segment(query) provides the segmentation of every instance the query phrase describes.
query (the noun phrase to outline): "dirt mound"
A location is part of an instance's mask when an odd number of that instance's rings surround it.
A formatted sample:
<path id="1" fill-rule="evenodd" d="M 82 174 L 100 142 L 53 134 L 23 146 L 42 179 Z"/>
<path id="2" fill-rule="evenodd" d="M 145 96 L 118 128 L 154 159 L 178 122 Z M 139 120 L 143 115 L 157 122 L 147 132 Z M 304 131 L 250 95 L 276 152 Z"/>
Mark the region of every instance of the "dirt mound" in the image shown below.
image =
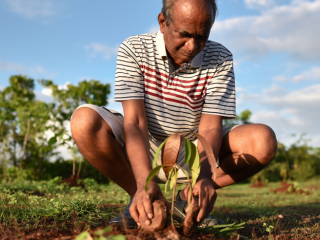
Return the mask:
<path id="1" fill-rule="evenodd" d="M 265 184 L 259 181 L 255 181 L 250 187 L 255 188 L 261 188 L 267 186 Z"/>
<path id="2" fill-rule="evenodd" d="M 70 187 L 79 187 L 77 186 L 84 188 L 84 184 L 78 176 L 72 175 L 67 179 L 65 179 L 58 183 L 59 184 L 63 183 L 67 183 Z"/>
<path id="3" fill-rule="evenodd" d="M 277 193 L 288 193 L 303 194 L 310 195 L 311 193 L 307 191 L 300 189 L 295 188 L 294 185 L 283 181 L 284 182 L 281 182 L 282 187 L 277 188 L 273 190 L 271 187 L 270 191 L 272 192 Z"/>
<path id="4" fill-rule="evenodd" d="M 125 229 L 121 228 L 117 225 L 112 225 L 113 229 L 114 230 L 106 235 L 106 236 L 122 234 L 123 236 L 124 234 L 127 239 L 128 240 L 145 239 L 161 239 L 184 240 L 195 239 L 199 240 L 206 239 L 211 239 L 213 238 L 213 234 L 203 234 L 202 232 L 198 232 L 194 233 L 188 237 L 183 235 L 178 232 L 181 229 L 177 229 L 178 231 L 173 230 L 171 226 L 171 225 L 166 228 L 162 231 L 150 231 L 139 228 L 140 229 Z"/>

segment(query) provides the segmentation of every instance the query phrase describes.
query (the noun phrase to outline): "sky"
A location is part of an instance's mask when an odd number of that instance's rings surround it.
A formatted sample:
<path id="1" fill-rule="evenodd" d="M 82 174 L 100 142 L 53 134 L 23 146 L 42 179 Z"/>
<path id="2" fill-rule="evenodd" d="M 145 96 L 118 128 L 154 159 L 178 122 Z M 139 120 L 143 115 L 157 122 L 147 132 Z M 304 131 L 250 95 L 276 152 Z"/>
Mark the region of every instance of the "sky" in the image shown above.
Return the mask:
<path id="1" fill-rule="evenodd" d="M 236 82 L 237 114 L 248 108 L 252 113 L 251 122 L 266 124 L 273 128 L 279 141 L 289 145 L 297 140 L 302 133 L 312 146 L 320 147 L 320 129 L 318 125 L 320 116 L 320 0 L 218 0 L 219 15 L 217 17 L 209 39 L 221 43 L 233 53 Z M 113 101 L 117 48 L 127 38 L 134 35 L 158 31 L 157 16 L 161 9 L 161 0 L 117 1 L 97 0 L 93 1 L 77 0 L 0 0 L 0 89 L 8 86 L 8 80 L 11 75 L 20 74 L 36 79 L 49 79 L 63 87 L 68 83 L 75 84 L 85 79 L 95 79 L 112 85 L 112 92 L 109 98 L 108 108 L 121 111 L 121 104 Z M 45 101 L 52 101 L 49 92 L 37 83 L 36 88 L 37 99 Z"/>

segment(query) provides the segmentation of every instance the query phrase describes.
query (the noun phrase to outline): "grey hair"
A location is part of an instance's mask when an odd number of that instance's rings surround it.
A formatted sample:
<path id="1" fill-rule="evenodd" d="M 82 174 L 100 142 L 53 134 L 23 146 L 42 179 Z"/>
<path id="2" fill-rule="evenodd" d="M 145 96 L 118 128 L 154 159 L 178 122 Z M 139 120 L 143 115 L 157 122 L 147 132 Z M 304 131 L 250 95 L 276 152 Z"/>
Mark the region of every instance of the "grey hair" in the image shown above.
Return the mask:
<path id="1" fill-rule="evenodd" d="M 166 24 L 167 26 L 174 21 L 173 20 L 172 9 L 174 5 L 177 0 L 162 0 L 162 8 L 161 12 L 166 19 Z M 212 24 L 214 22 L 216 15 L 217 17 L 218 12 L 217 3 L 216 5 L 216 0 L 205 0 L 210 4 L 211 4 L 213 11 L 214 16 Z"/>

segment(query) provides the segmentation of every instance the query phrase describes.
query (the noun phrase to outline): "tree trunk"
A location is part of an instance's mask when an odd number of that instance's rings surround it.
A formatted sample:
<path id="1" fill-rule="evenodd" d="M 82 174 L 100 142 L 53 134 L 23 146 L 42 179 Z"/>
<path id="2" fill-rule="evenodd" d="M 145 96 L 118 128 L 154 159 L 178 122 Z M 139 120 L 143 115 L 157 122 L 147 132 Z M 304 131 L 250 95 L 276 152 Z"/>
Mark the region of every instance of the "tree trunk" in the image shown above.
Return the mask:
<path id="1" fill-rule="evenodd" d="M 6 151 L 8 147 L 8 140 L 7 137 L 4 141 L 4 146 L 5 146 L 2 150 L 2 157 L 3 155 L 2 162 L 3 178 L 5 178 L 6 174 L 7 166 Z"/>
<path id="2" fill-rule="evenodd" d="M 284 155 L 286 160 L 287 170 L 288 180 L 291 180 L 290 171 L 290 167 L 288 158 L 286 154 L 286 152 L 283 145 L 281 144 L 280 143 L 279 147 L 282 151 Z"/>
<path id="3" fill-rule="evenodd" d="M 28 119 L 27 124 L 27 131 L 24 139 L 23 146 L 22 154 L 20 160 L 19 168 L 21 169 L 22 168 L 23 158 L 25 153 L 26 147 L 28 141 L 30 129 L 30 119 Z"/>
<path id="4" fill-rule="evenodd" d="M 82 159 L 81 157 L 79 164 L 78 173 L 77 174 L 77 178 L 80 178 L 80 174 L 81 168 Z"/>
<path id="5" fill-rule="evenodd" d="M 75 176 L 75 166 L 76 168 L 75 163 L 76 165 L 75 160 L 75 147 L 73 147 L 72 150 L 73 166 L 73 174 L 71 174 Z"/>
<path id="6" fill-rule="evenodd" d="M 16 155 L 16 141 L 17 143 L 16 139 L 16 135 L 14 127 L 13 129 L 13 151 L 12 155 L 13 163 L 14 166 L 17 166 Z"/>

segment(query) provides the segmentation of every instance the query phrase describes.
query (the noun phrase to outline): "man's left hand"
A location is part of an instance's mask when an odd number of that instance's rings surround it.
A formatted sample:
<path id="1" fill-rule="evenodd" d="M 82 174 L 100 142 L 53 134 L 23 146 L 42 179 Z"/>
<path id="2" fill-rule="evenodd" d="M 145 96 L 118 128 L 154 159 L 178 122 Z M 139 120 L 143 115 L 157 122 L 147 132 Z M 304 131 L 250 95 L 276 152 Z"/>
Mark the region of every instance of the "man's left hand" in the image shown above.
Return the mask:
<path id="1" fill-rule="evenodd" d="M 201 222 L 209 215 L 213 208 L 217 197 L 217 195 L 216 191 L 213 186 L 210 179 L 203 177 L 199 177 L 196 183 L 193 188 L 193 196 L 198 196 L 199 198 L 199 203 L 200 210 L 197 219 L 198 222 Z M 190 200 L 190 189 L 191 188 L 187 187 L 187 194 L 188 204 Z M 192 204 L 194 204 L 194 199 L 193 197 Z"/>

